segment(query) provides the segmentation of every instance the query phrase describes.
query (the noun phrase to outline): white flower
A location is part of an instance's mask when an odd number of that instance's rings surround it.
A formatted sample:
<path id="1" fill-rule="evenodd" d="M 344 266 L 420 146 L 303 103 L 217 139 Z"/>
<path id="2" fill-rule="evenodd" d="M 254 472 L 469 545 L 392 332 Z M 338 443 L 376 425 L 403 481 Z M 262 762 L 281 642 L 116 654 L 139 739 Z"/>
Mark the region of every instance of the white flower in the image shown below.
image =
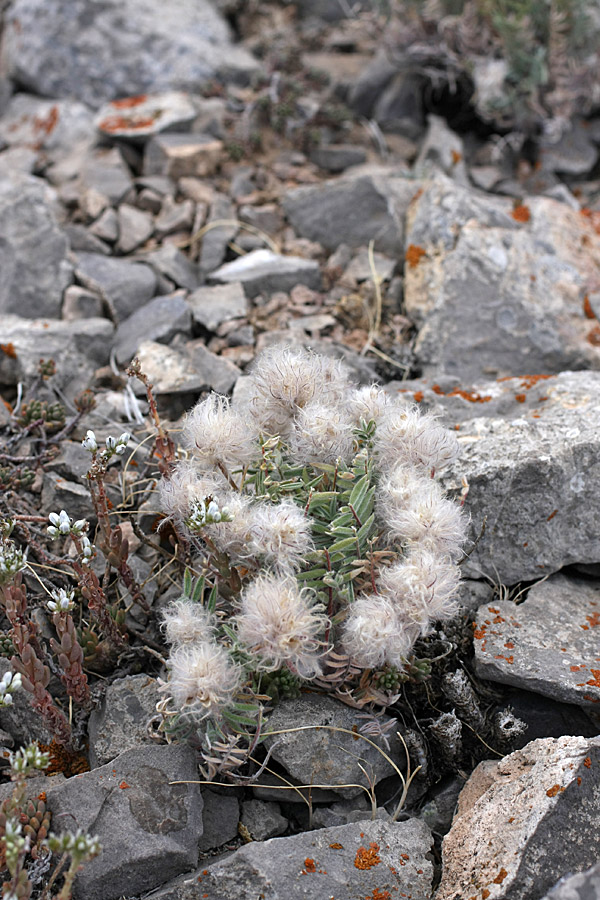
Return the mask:
<path id="1" fill-rule="evenodd" d="M 250 409 L 262 432 L 270 434 L 286 434 L 296 413 L 313 401 L 335 406 L 342 401 L 349 388 L 346 370 L 340 362 L 300 349 L 293 349 L 283 346 L 277 346 L 263 352 L 255 361 L 252 373 L 254 395 L 250 402 Z"/>
<path id="2" fill-rule="evenodd" d="M 259 454 L 258 435 L 253 423 L 231 408 L 228 398 L 213 394 L 199 403 L 187 416 L 183 430 L 183 444 L 194 451 L 194 456 L 203 468 L 211 469 L 220 464 L 229 469 L 242 468 L 250 463 Z"/>
<path id="3" fill-rule="evenodd" d="M 424 467 L 426 470 L 439 469 L 455 460 L 459 454 L 459 448 L 456 436 L 437 423 L 431 414 L 421 414 L 416 408 L 404 408 L 394 405 L 381 419 L 376 432 L 374 449 L 381 469 L 390 470 L 400 463 Z"/>
<path id="4" fill-rule="evenodd" d="M 296 463 L 301 465 L 310 462 L 334 463 L 340 458 L 347 462 L 352 458 L 354 446 L 354 425 L 344 407 L 336 409 L 319 402 L 312 402 L 299 410 L 294 421 L 294 426 L 290 438 L 290 457 Z"/>
<path id="5" fill-rule="evenodd" d="M 248 553 L 253 556 L 261 556 L 266 564 L 282 570 L 293 570 L 299 567 L 313 546 L 310 520 L 299 506 L 291 500 L 286 500 L 274 505 L 266 503 L 257 504 L 249 508 L 249 525 L 250 539 L 248 543 Z"/>
<path id="6" fill-rule="evenodd" d="M 91 429 L 86 432 L 86 437 L 82 441 L 82 445 L 84 449 L 92 453 L 96 452 L 98 448 L 97 440 L 95 434 Z"/>
<path id="7" fill-rule="evenodd" d="M 51 524 L 47 529 L 48 534 L 54 539 L 55 539 L 61 535 L 65 535 L 71 533 L 72 521 L 64 509 L 59 514 L 52 512 L 48 517 Z"/>
<path id="8" fill-rule="evenodd" d="M 14 673 L 11 671 L 7 671 L 0 680 L 0 708 L 11 706 L 13 703 L 12 693 L 18 690 L 22 687 L 22 677 L 20 673 Z"/>
<path id="9" fill-rule="evenodd" d="M 51 612 L 68 611 L 74 607 L 74 591 L 72 590 L 67 591 L 63 588 L 51 590 L 52 600 L 47 601 L 48 608 Z"/>
<path id="10" fill-rule="evenodd" d="M 163 610 L 162 615 L 163 625 L 167 641 L 171 644 L 178 645 L 212 640 L 214 636 L 214 622 L 212 617 L 202 604 L 187 600 L 179 600 L 171 603 Z"/>
<path id="11" fill-rule="evenodd" d="M 434 620 L 452 617 L 457 612 L 455 599 L 460 580 L 460 569 L 448 559 L 426 549 L 415 547 L 404 561 L 380 569 L 376 582 L 379 592 L 390 599 L 398 611 L 406 621 L 418 627 L 421 634 L 427 634 Z"/>
<path id="12" fill-rule="evenodd" d="M 378 495 L 377 510 L 382 520 L 388 527 L 390 535 L 394 538 L 408 544 L 418 543 L 422 546 L 452 556 L 458 555 L 466 537 L 464 517 L 459 506 L 453 502 L 444 498 L 442 488 L 430 478 L 416 476 L 406 467 L 398 467 L 389 478 L 383 481 Z"/>
<path id="13" fill-rule="evenodd" d="M 319 674 L 321 670 L 318 654 L 324 644 L 322 638 L 328 623 L 327 616 L 322 613 L 319 607 L 309 605 L 308 591 L 299 589 L 295 579 L 291 576 L 260 575 L 242 593 L 242 612 L 236 617 L 238 637 L 258 659 L 257 670 L 274 671 L 286 664 L 302 678 L 309 679 Z"/>
<path id="14" fill-rule="evenodd" d="M 86 565 L 90 562 L 94 555 L 95 549 L 86 535 L 81 538 L 81 562 Z"/>
<path id="15" fill-rule="evenodd" d="M 343 627 L 341 642 L 345 651 L 356 665 L 366 668 L 380 668 L 386 663 L 398 666 L 402 665 L 409 652 L 415 637 L 402 624 L 396 606 L 386 596 L 371 595 L 359 597 L 351 606 Z"/>
<path id="16" fill-rule="evenodd" d="M 203 718 L 210 715 L 218 715 L 222 708 L 231 702 L 241 683 L 241 670 L 232 663 L 226 650 L 213 641 L 179 644 L 172 652 L 169 659 L 171 674 L 168 688 L 177 706 L 184 712 L 198 714 Z"/>

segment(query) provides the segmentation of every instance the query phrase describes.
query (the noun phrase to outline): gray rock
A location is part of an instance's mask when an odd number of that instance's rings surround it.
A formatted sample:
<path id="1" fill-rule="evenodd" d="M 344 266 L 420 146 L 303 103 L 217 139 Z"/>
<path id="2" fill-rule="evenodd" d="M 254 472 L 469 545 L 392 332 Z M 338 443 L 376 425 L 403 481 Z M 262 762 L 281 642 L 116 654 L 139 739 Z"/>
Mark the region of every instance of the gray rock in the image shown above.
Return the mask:
<path id="1" fill-rule="evenodd" d="M 184 131 L 191 126 L 197 115 L 196 105 L 187 93 L 178 91 L 170 91 L 146 96 L 130 97 L 125 100 L 113 100 L 106 103 L 99 109 L 94 122 L 96 128 L 106 137 L 127 140 L 137 144 L 143 143 L 153 136 L 164 131 Z"/>
<path id="2" fill-rule="evenodd" d="M 87 289 L 72 284 L 65 292 L 62 309 L 62 319 L 69 321 L 80 319 L 85 319 L 93 317 L 102 317 L 103 311 L 103 302 L 99 295 Z"/>
<path id="3" fill-rule="evenodd" d="M 288 829 L 288 820 L 281 814 L 279 804 L 275 802 L 267 802 L 259 800 L 249 800 L 242 803 L 240 822 L 248 831 L 251 837 L 256 841 L 263 841 L 281 834 Z"/>
<path id="4" fill-rule="evenodd" d="M 531 587 L 524 602 L 517 606 L 507 600 L 480 607 L 474 636 L 476 673 L 481 677 L 545 695 L 556 700 L 591 708 L 600 702 L 600 664 L 594 662 L 600 624 L 600 582 L 577 579 L 558 574 Z"/>
<path id="5" fill-rule="evenodd" d="M 438 179 L 420 196 L 410 213 L 406 244 L 422 254 L 420 258 L 408 259 L 405 274 L 405 311 L 420 329 L 413 349 L 425 375 L 447 373 L 469 383 L 493 375 L 509 375 L 524 372 L 555 372 L 570 368 L 600 368 L 600 351 L 590 339 L 590 326 L 582 314 L 585 291 L 591 278 L 590 261 L 600 259 L 600 239 L 589 231 L 582 217 L 562 203 L 546 198 L 534 198 L 529 202 L 532 224 L 495 226 L 492 221 L 508 216 L 489 201 L 470 196 L 468 191 Z M 584 234 L 586 255 L 580 253 Z"/>
<path id="6" fill-rule="evenodd" d="M 96 236 L 91 230 L 82 225 L 72 222 L 67 224 L 63 227 L 63 231 L 68 240 L 71 250 L 76 252 L 85 252 L 98 253 L 107 256 L 111 255 L 111 248 L 105 241 Z M 115 213 L 112 209 L 105 209 L 106 213 Z"/>
<path id="7" fill-rule="evenodd" d="M 427 131 L 417 158 L 414 164 L 414 170 L 423 175 L 433 170 L 439 169 L 459 183 L 468 185 L 468 178 L 464 158 L 464 148 L 462 139 L 448 127 L 446 120 L 438 116 L 429 115 Z"/>
<path id="8" fill-rule="evenodd" d="M 273 293 L 279 291 L 288 291 L 299 284 L 303 284 L 315 290 L 319 290 L 321 286 L 321 276 L 318 262 L 298 257 L 281 255 L 267 249 L 253 251 L 231 262 L 227 263 L 211 273 L 211 280 L 223 283 L 241 282 L 248 297 L 253 297 L 260 293 Z"/>
<path id="9" fill-rule="evenodd" d="M 570 874 L 563 877 L 559 881 L 542 900 L 600 900 L 600 862 L 585 871 L 574 875 Z"/>
<path id="10" fill-rule="evenodd" d="M 152 900 L 195 900 L 202 896 L 210 900 L 254 900 L 262 895 L 270 900 L 304 900 L 308 897 L 359 900 L 373 894 L 399 896 L 404 892 L 415 900 L 430 900 L 433 870 L 429 857 L 432 841 L 429 830 L 419 819 L 413 819 L 399 823 L 364 819 L 357 823 L 247 844 L 225 859 L 167 886 L 153 896 Z"/>
<path id="11" fill-rule="evenodd" d="M 193 291 L 198 285 L 198 273 L 195 264 L 180 250 L 174 244 L 164 243 L 159 249 L 143 255 L 143 259 L 161 275 L 165 276 L 179 287 Z"/>
<path id="12" fill-rule="evenodd" d="M 55 472 L 45 472 L 42 491 L 42 504 L 44 510 L 59 512 L 64 508 L 74 520 L 91 517 L 94 512 L 89 491 L 83 484 L 68 480 Z"/>
<path id="13" fill-rule="evenodd" d="M 66 440 L 62 440 L 59 445 L 59 453 L 44 467 L 48 471 L 55 472 L 71 482 L 78 482 L 83 485 L 87 484 L 85 476 L 90 467 L 90 455 L 89 451 L 85 450 L 80 441 Z"/>
<path id="14" fill-rule="evenodd" d="M 30 694 L 22 688 L 13 694 L 13 702 L 11 706 L 0 708 L 0 728 L 8 733 L 15 743 L 26 745 L 33 740 L 48 744 L 54 736 L 48 729 L 37 711 L 32 708 L 30 701 Z M 0 657 L 0 677 L 13 670 L 8 658 Z M 0 796 L 0 802 L 4 798 Z"/>
<path id="15" fill-rule="evenodd" d="M 166 175 L 176 180 L 182 177 L 206 177 L 214 174 L 222 159 L 223 151 L 223 143 L 212 135 L 180 133 L 168 133 L 153 137 L 147 145 L 144 157 L 144 175 Z"/>
<path id="16" fill-rule="evenodd" d="M 480 577 L 483 572 L 491 581 L 511 585 L 522 580 L 533 580 L 575 562 L 594 563 L 600 559 L 600 538 L 595 524 L 600 514 L 600 468 L 598 449 L 600 426 L 600 374 L 593 372 L 565 372 L 544 380 L 544 393 L 537 405 L 527 401 L 527 388 L 523 389 L 520 415 L 515 418 L 475 418 L 462 425 L 458 436 L 461 447 L 461 459 L 440 476 L 445 486 L 459 494 L 465 477 L 470 485 L 465 508 L 471 516 L 471 538 L 479 536 L 486 516 L 485 532 L 462 569 L 467 576 Z"/>
<path id="17" fill-rule="evenodd" d="M 229 26 L 207 0 L 175 0 L 167 5 L 151 0 L 141 6 L 133 0 L 109 0 L 92 8 L 83 0 L 50 0 L 18 0 L 11 7 L 5 23 L 6 31 L 2 54 L 2 66 L 14 80 L 40 95 L 77 98 L 94 108 L 115 97 L 177 89 L 194 90 L 212 78 L 247 79 L 258 65 L 246 51 L 231 44 Z M 86 53 L 78 52 L 84 46 Z"/>
<path id="18" fill-rule="evenodd" d="M 26 318 L 50 317 L 59 318 L 63 292 L 72 280 L 72 267 L 67 259 L 68 243 L 57 223 L 54 211 L 57 199 L 54 191 L 43 182 L 27 176 L 19 176 L 14 180 L 0 179 L 0 268 L 3 274 L 0 289 L 0 314 L 14 313 Z"/>
<path id="19" fill-rule="evenodd" d="M 241 318 L 247 315 L 249 305 L 241 283 L 236 281 L 228 284 L 202 287 L 198 289 L 188 297 L 186 301 L 190 309 L 194 321 L 213 333 L 220 324 L 231 319 Z"/>
<path id="20" fill-rule="evenodd" d="M 205 382 L 211 389 L 220 394 L 226 394 L 231 391 L 241 372 L 237 366 L 225 358 L 216 355 L 209 351 L 202 340 L 189 341 L 186 346 L 186 351 L 190 358 L 193 367 L 200 377 L 204 378 Z"/>
<path id="21" fill-rule="evenodd" d="M 575 176 L 584 176 L 592 170 L 598 158 L 598 149 L 589 133 L 586 122 L 578 121 L 573 121 L 556 142 L 552 142 L 549 138 L 542 139 L 540 149 L 541 158 L 544 168 L 566 175 Z"/>
<path id="22" fill-rule="evenodd" d="M 176 781 L 197 782 L 198 776 L 194 750 L 184 745 L 138 747 L 123 753 L 106 765 L 67 781 L 47 791 L 49 808 L 53 815 L 52 825 L 55 832 L 74 829 L 74 823 L 84 831 L 98 837 L 102 848 L 101 854 L 86 864 L 76 878 L 73 897 L 77 900 L 116 900 L 124 895 L 130 896 L 153 889 L 198 863 L 198 838 L 202 833 L 202 798 L 199 783 L 171 784 Z"/>
<path id="23" fill-rule="evenodd" d="M 320 168 L 332 173 L 339 173 L 352 166 L 361 164 L 366 162 L 367 154 L 364 148 L 352 145 L 336 144 L 330 144 L 316 147 L 310 153 L 310 160 Z"/>
<path id="24" fill-rule="evenodd" d="M 180 203 L 176 203 L 171 197 L 165 197 L 163 201 L 160 213 L 156 218 L 155 223 L 155 229 L 158 240 L 167 235 L 181 231 L 187 231 L 191 230 L 194 219 L 195 211 L 195 204 L 190 200 L 185 200 Z"/>
<path id="25" fill-rule="evenodd" d="M 10 147 L 30 147 L 37 151 L 43 150 L 51 160 L 56 158 L 59 153 L 69 150 L 76 144 L 84 143 L 91 144 L 95 137 L 92 112 L 86 105 L 73 100 L 49 100 L 18 92 L 10 100 L 0 119 L 0 139 Z"/>
<path id="26" fill-rule="evenodd" d="M 116 242 L 119 237 L 119 217 L 116 211 L 111 207 L 106 207 L 97 220 L 90 225 L 89 232 L 102 241 L 106 241 L 110 243 Z M 72 245 L 72 249 L 77 250 L 88 250 L 93 249 L 88 247 L 76 247 Z M 124 204 L 121 205 L 120 209 L 134 209 Z M 129 224 L 126 218 L 125 227 Z"/>
<path id="27" fill-rule="evenodd" d="M 96 201 L 103 208 L 109 204 L 116 204 L 121 201 L 131 188 L 133 183 L 131 175 L 118 148 L 98 148 L 90 152 L 85 153 L 78 168 L 79 175 L 78 182 L 79 190 L 84 208 L 86 194 L 92 192 L 96 197 Z M 96 210 L 88 206 L 87 210 L 91 218 L 95 218 L 103 209 Z"/>
<path id="28" fill-rule="evenodd" d="M 457 897 L 488 896 L 494 900 L 527 900 L 542 896 L 563 874 L 582 871 L 597 863 L 599 844 L 593 828 L 600 809 L 600 784 L 596 775 L 600 760 L 600 738 L 565 737 L 537 740 L 494 764 L 488 760 L 486 777 L 480 779 L 477 768 L 461 794 L 458 811 L 450 831 L 444 839 L 442 880 L 435 900 L 453 900 Z"/>
<path id="29" fill-rule="evenodd" d="M 370 280 L 372 281 L 374 276 L 371 266 L 370 254 L 367 249 L 362 248 L 354 257 L 343 273 L 343 278 L 344 282 L 354 282 L 358 283 Z M 388 258 L 382 254 L 374 252 L 373 255 L 373 265 L 375 272 L 375 276 L 382 281 L 389 281 L 393 274 L 396 266 L 396 261 Z"/>
<path id="30" fill-rule="evenodd" d="M 280 210 L 277 204 L 271 203 L 258 206 L 246 205 L 241 206 L 239 210 L 239 217 L 241 221 L 248 223 L 262 231 L 270 235 L 276 234 L 282 228 L 282 218 Z"/>
<path id="31" fill-rule="evenodd" d="M 239 801 L 233 793 L 219 794 L 207 788 L 202 788 L 203 803 L 203 832 L 199 844 L 199 851 L 204 852 L 220 847 L 238 837 L 239 809 Z"/>
<path id="32" fill-rule="evenodd" d="M 396 72 L 378 98 L 372 113 L 373 117 L 383 131 L 400 134 L 411 139 L 416 140 L 421 136 L 424 124 L 423 96 L 427 82 L 421 74 L 413 71 Z"/>
<path id="33" fill-rule="evenodd" d="M 124 254 L 128 253 L 143 245 L 154 232 L 154 221 L 152 215 L 128 204 L 123 203 L 119 207 L 117 216 L 118 240 L 117 249 Z"/>
<path id="34" fill-rule="evenodd" d="M 0 383 L 14 385 L 21 381 L 29 384 L 37 376 L 40 358 L 48 359 L 53 358 L 57 364 L 57 371 L 53 378 L 53 383 L 71 398 L 88 386 L 88 381 L 96 368 L 108 363 L 112 337 L 114 330 L 112 323 L 105 319 L 93 319 L 68 321 L 54 320 L 31 320 L 5 314 L 2 319 L 2 332 L 3 342 L 13 344 L 16 354 L 15 358 L 0 353 Z"/>
<path id="35" fill-rule="evenodd" d="M 202 236 L 201 243 L 199 263 L 201 271 L 206 275 L 220 266 L 224 260 L 228 244 L 236 235 L 238 231 L 237 218 L 235 208 L 229 197 L 223 194 L 216 193 L 211 203 L 210 213 L 206 225 L 206 230 Z"/>
<path id="36" fill-rule="evenodd" d="M 380 50 L 357 77 L 353 79 L 348 95 L 348 104 L 357 114 L 371 119 L 376 102 L 383 94 L 386 87 L 398 72 L 398 68 L 390 58 L 387 52 Z"/>
<path id="37" fill-rule="evenodd" d="M 192 315 L 185 299 L 185 292 L 179 291 L 170 295 L 155 297 L 118 325 L 115 335 L 115 345 L 117 362 L 122 365 L 130 361 L 143 341 L 150 340 L 162 343 L 168 343 L 178 333 L 190 334 Z"/>
<path id="38" fill-rule="evenodd" d="M 86 287 L 97 290 L 111 305 L 117 321 L 122 321 L 150 300 L 154 295 L 156 288 L 156 275 L 150 266 L 140 263 L 134 263 L 124 259 L 108 258 L 98 254 L 88 253 L 78 253 L 76 264 L 76 277 Z"/>
<path id="39" fill-rule="evenodd" d="M 92 712 L 88 724 L 90 762 L 93 768 L 104 765 L 126 751 L 132 750 L 142 744 L 150 742 L 147 730 L 148 721 L 156 714 L 156 704 L 160 698 L 157 679 L 147 675 L 141 674 L 117 679 L 108 686 L 101 705 Z"/>
<path id="40" fill-rule="evenodd" d="M 404 227 L 403 219 L 409 204 L 419 188 L 419 184 L 409 179 L 379 175 L 360 175 L 336 180 L 313 186 L 299 187 L 287 192 L 283 200 L 283 207 L 290 223 L 297 233 L 319 243 L 329 250 L 334 250 L 341 242 L 353 247 L 367 246 L 374 239 L 376 249 L 391 256 L 397 256 L 402 252 Z"/>
<path id="41" fill-rule="evenodd" d="M 287 733 L 265 739 L 265 747 L 275 746 L 272 756 L 300 783 L 326 787 L 347 798 L 356 796 L 363 791 L 358 787 L 336 787 L 345 784 L 357 785 L 366 784 L 365 776 L 358 763 L 368 770 L 375 783 L 394 774 L 394 769 L 379 751 L 365 740 L 357 740 L 351 729 L 361 723 L 354 711 L 329 697 L 311 694 L 279 704 L 270 716 L 267 732 L 292 729 Z M 329 728 L 309 728 L 299 731 L 293 731 L 299 724 L 306 726 L 333 726 L 345 729 L 342 733 Z M 390 754 L 393 759 L 399 744 L 394 736 L 390 743 L 393 749 Z M 384 715 L 382 722 L 388 721 Z"/>
<path id="42" fill-rule="evenodd" d="M 143 370 L 153 383 L 155 394 L 198 394 L 202 391 L 211 389 L 221 393 L 227 393 L 232 387 L 239 375 L 239 369 L 225 359 L 218 357 L 206 349 L 200 341 L 189 342 L 181 348 L 175 349 L 150 341 L 145 341 L 140 345 L 137 355 Z"/>

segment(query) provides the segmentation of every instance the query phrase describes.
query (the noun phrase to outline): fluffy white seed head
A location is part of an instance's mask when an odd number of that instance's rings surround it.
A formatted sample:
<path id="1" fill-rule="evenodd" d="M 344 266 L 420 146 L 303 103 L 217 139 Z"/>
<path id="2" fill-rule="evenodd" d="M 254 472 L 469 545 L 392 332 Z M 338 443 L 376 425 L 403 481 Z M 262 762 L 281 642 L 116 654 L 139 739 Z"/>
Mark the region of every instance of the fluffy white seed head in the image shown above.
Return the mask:
<path id="1" fill-rule="evenodd" d="M 397 472 L 383 482 L 378 493 L 376 510 L 381 519 L 387 526 L 389 534 L 393 539 L 408 545 L 415 544 L 454 558 L 459 555 L 466 536 L 464 518 L 458 505 L 445 498 L 439 484 L 431 479 L 412 475 L 411 470 L 400 466 Z"/>
<path id="2" fill-rule="evenodd" d="M 253 537 L 253 507 L 248 496 L 228 490 L 219 494 L 219 501 L 227 510 L 230 520 L 206 525 L 203 531 L 221 552 L 227 553 L 234 562 L 248 559 L 252 554 L 251 545 Z"/>
<path id="3" fill-rule="evenodd" d="M 437 423 L 433 415 L 423 414 L 414 408 L 393 407 L 382 419 L 378 426 L 376 434 L 375 451 L 380 467 L 385 470 L 390 470 L 400 463 L 422 467 L 426 470 L 439 469 L 454 461 L 459 455 L 457 437 Z"/>
<path id="4" fill-rule="evenodd" d="M 347 618 L 344 623 L 341 641 L 343 648 L 356 665 L 366 668 L 381 668 L 385 663 L 400 666 L 410 651 L 414 638 L 403 626 L 395 606 L 391 600 L 385 596 L 369 595 L 360 597 L 352 604 Z"/>
<path id="5" fill-rule="evenodd" d="M 267 565 L 283 571 L 297 570 L 313 546 L 310 519 L 304 515 L 304 510 L 291 500 L 285 500 L 277 504 L 260 503 L 251 507 L 249 516 L 250 522 L 250 532 L 249 551 L 251 555 L 261 557 Z"/>
<path id="6" fill-rule="evenodd" d="M 160 507 L 167 515 L 181 521 L 189 515 L 193 503 L 202 501 L 209 497 L 220 498 L 226 494 L 225 482 L 223 478 L 217 474 L 208 474 L 198 471 L 198 467 L 191 461 L 180 461 L 167 479 L 163 478 L 159 485 Z M 223 500 L 220 506 L 227 505 Z"/>
<path id="7" fill-rule="evenodd" d="M 341 406 L 337 408 L 315 401 L 298 410 L 289 442 L 291 459 L 298 464 L 313 462 L 334 463 L 340 458 L 347 462 L 352 458 L 354 446 L 354 425 L 345 409 Z"/>
<path id="8" fill-rule="evenodd" d="M 220 463 L 228 469 L 240 468 L 250 463 L 258 454 L 257 439 L 258 435 L 253 423 L 232 408 L 228 398 L 213 394 L 196 405 L 186 418 L 183 430 L 183 444 L 193 451 L 195 457 L 203 468 L 212 469 Z"/>
<path id="9" fill-rule="evenodd" d="M 197 715 L 201 718 L 211 715 L 218 715 L 222 709 L 231 702 L 241 683 L 241 670 L 233 664 L 226 650 L 214 642 L 206 642 L 197 643 L 185 643 L 174 648 L 169 659 L 169 665 L 171 672 L 168 689 L 175 703 L 182 712 Z"/>
<path id="10" fill-rule="evenodd" d="M 348 380 L 346 370 L 340 362 L 304 350 L 278 346 L 265 351 L 257 358 L 252 371 L 254 394 L 250 402 L 250 409 L 262 431 L 269 434 L 286 434 L 296 413 L 312 402 L 319 402 L 334 406 L 341 402 L 348 389 Z"/>
<path id="11" fill-rule="evenodd" d="M 173 645 L 178 646 L 190 643 L 211 641 L 214 636 L 214 622 L 212 617 L 205 607 L 199 603 L 188 600 L 178 600 L 169 604 L 162 612 L 162 622 L 167 642 Z"/>
<path id="12" fill-rule="evenodd" d="M 455 599 L 460 580 L 460 571 L 448 557 L 443 557 L 424 548 L 414 547 L 406 558 L 400 562 L 380 570 L 376 582 L 379 592 L 390 599 L 403 619 L 417 627 L 422 635 L 427 633 L 433 621 L 453 617 L 457 609 Z"/>
<path id="13" fill-rule="evenodd" d="M 377 384 L 364 386 L 350 390 L 347 402 L 347 408 L 354 423 L 358 425 L 362 418 L 366 423 L 374 420 L 377 424 L 393 405 L 391 397 L 381 388 Z"/>
<path id="14" fill-rule="evenodd" d="M 260 575 L 245 590 L 242 597 L 242 611 L 237 617 L 237 631 L 239 638 L 258 659 L 257 670 L 274 671 L 285 665 L 304 679 L 309 679 L 320 673 L 319 651 L 323 646 L 322 636 L 327 626 L 328 620 L 319 607 L 311 606 L 308 592 L 300 590 L 295 579 L 290 576 Z"/>

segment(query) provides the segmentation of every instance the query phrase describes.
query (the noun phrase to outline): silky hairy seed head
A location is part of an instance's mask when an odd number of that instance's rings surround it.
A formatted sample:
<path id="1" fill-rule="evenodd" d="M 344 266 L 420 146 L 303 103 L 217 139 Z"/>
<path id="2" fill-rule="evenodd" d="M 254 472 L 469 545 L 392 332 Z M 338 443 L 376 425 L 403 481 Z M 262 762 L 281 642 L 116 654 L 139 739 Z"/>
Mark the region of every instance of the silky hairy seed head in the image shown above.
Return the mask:
<path id="1" fill-rule="evenodd" d="M 319 674 L 321 670 L 318 654 L 323 645 L 320 635 L 324 634 L 328 620 L 318 607 L 310 605 L 308 591 L 300 590 L 294 577 L 287 575 L 260 575 L 243 591 L 241 612 L 236 618 L 238 638 L 258 658 L 257 671 L 275 671 L 285 664 L 302 678 L 309 679 Z"/>
<path id="2" fill-rule="evenodd" d="M 310 520 L 299 506 L 291 500 L 285 500 L 277 504 L 259 503 L 250 508 L 250 538 L 248 548 L 250 555 L 262 557 L 266 564 L 281 570 L 297 570 L 313 546 Z"/>
<path id="3" fill-rule="evenodd" d="M 250 547 L 252 540 L 253 516 L 253 509 L 250 498 L 245 495 L 230 490 L 219 493 L 219 503 L 228 510 L 229 520 L 206 525 L 203 531 L 221 552 L 227 553 L 234 562 L 248 559 L 252 554 Z"/>
<path id="4" fill-rule="evenodd" d="M 169 658 L 170 679 L 168 688 L 176 705 L 184 712 L 204 717 L 219 714 L 221 710 L 231 702 L 241 683 L 241 670 L 233 664 L 226 650 L 214 642 L 188 643 L 175 647 Z"/>
<path id="5" fill-rule="evenodd" d="M 377 385 L 373 385 L 352 389 L 349 393 L 347 401 L 347 407 L 353 421 L 357 426 L 362 418 L 366 422 L 372 421 L 379 422 L 387 411 L 391 408 L 393 402 L 388 393 Z"/>
<path id="6" fill-rule="evenodd" d="M 421 466 L 427 470 L 442 468 L 455 460 L 459 454 L 459 447 L 456 437 L 436 422 L 432 415 L 422 414 L 415 408 L 403 408 L 393 407 L 383 417 L 377 428 L 374 450 L 381 469 L 391 470 L 398 464 Z"/>
<path id="7" fill-rule="evenodd" d="M 294 421 L 294 427 L 289 440 L 290 458 L 298 464 L 314 462 L 334 463 L 340 458 L 347 462 L 352 458 L 354 447 L 354 426 L 347 412 L 341 407 L 337 409 L 316 401 L 299 410 Z"/>
<path id="8" fill-rule="evenodd" d="M 460 580 L 460 572 L 458 566 L 454 565 L 449 557 L 442 557 L 428 549 L 415 546 L 404 560 L 379 570 L 376 582 L 379 592 L 390 599 L 403 619 L 419 627 L 422 634 L 427 633 L 432 622 L 438 619 L 451 618 L 457 610 L 455 599 Z"/>
<path id="9" fill-rule="evenodd" d="M 381 668 L 386 662 L 394 665 L 402 665 L 411 648 L 413 640 L 411 636 L 403 627 L 394 604 L 386 596 L 369 595 L 359 597 L 351 606 L 343 627 L 341 642 L 344 650 L 356 665 L 366 668 Z"/>
<path id="10" fill-rule="evenodd" d="M 256 359 L 252 373 L 254 395 L 250 402 L 249 407 L 262 431 L 272 434 L 286 434 L 295 414 L 313 401 L 334 405 L 342 401 L 344 394 L 348 389 L 348 380 L 346 371 L 340 362 L 304 350 L 278 346 L 264 352 Z"/>
<path id="11" fill-rule="evenodd" d="M 414 481 L 415 490 L 408 490 L 404 493 L 400 490 L 388 490 L 389 481 L 383 484 L 378 496 L 376 509 L 392 538 L 408 545 L 416 544 L 434 551 L 456 557 L 460 552 L 466 536 L 465 522 L 460 507 L 443 496 L 443 492 L 438 483 L 430 479 L 421 478 Z"/>
<path id="12" fill-rule="evenodd" d="M 257 442 L 258 434 L 250 421 L 231 408 L 228 398 L 213 394 L 196 405 L 186 418 L 183 430 L 183 443 L 191 449 L 202 467 L 210 469 L 221 463 L 227 468 L 241 468 L 249 464 L 259 453 Z"/>
<path id="13" fill-rule="evenodd" d="M 162 612 L 162 622 L 167 642 L 176 646 L 191 643 L 210 641 L 214 636 L 214 622 L 212 617 L 205 607 L 199 603 L 182 599 L 169 604 Z"/>
<path id="14" fill-rule="evenodd" d="M 198 471 L 197 465 L 190 461 L 179 461 L 167 479 L 163 478 L 159 484 L 160 505 L 162 510 L 169 516 L 181 522 L 189 514 L 192 504 L 204 500 L 208 497 L 219 497 L 223 495 L 226 489 L 224 479 L 218 474 L 208 474 Z"/>

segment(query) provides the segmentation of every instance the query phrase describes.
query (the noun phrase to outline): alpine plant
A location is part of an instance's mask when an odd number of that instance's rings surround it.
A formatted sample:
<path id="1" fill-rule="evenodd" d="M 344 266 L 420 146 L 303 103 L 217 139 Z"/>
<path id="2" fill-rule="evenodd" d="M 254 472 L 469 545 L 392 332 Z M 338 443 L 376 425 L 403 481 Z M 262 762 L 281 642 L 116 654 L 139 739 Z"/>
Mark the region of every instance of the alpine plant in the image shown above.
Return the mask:
<path id="1" fill-rule="evenodd" d="M 187 537 L 198 557 L 193 568 L 202 573 L 195 584 L 187 572 L 182 597 L 165 608 L 162 626 L 171 648 L 163 709 L 174 731 L 184 726 L 202 734 L 205 758 L 214 761 L 214 746 L 233 748 L 237 736 L 256 736 L 270 700 L 308 681 L 358 707 L 374 702 L 384 707 L 396 698 L 381 688 L 383 672 L 396 671 L 396 685 L 410 663 L 414 642 L 430 632 L 433 622 L 454 616 L 459 576 L 458 562 L 465 537 L 465 519 L 459 506 L 447 498 L 433 475 L 458 457 L 458 440 L 433 417 L 373 386 L 355 388 L 341 363 L 303 350 L 275 347 L 257 358 L 241 400 L 211 395 L 189 413 L 182 433 L 187 454 L 160 487 L 162 508 L 175 527 Z"/>

